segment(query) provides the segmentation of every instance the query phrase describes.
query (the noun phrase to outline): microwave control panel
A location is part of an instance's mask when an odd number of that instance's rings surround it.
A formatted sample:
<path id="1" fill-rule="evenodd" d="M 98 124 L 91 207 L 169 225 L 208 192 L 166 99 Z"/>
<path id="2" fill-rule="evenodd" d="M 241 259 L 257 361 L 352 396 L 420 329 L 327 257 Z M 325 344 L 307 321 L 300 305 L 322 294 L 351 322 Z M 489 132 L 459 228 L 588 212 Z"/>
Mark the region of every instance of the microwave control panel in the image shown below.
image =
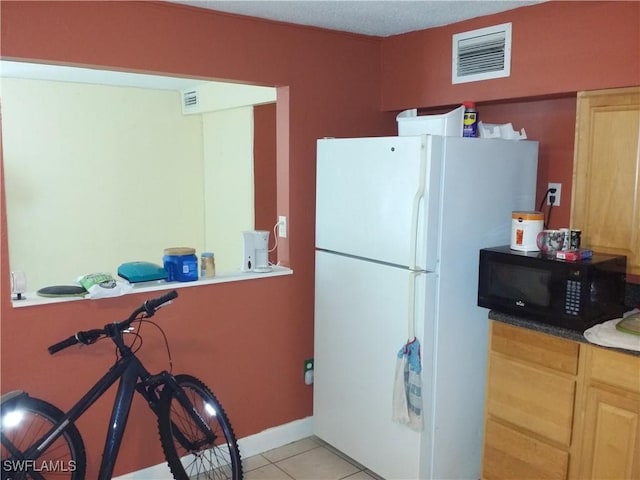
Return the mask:
<path id="1" fill-rule="evenodd" d="M 580 314 L 581 283 L 576 280 L 567 280 L 566 284 L 565 307 L 565 314 L 577 316 Z"/>

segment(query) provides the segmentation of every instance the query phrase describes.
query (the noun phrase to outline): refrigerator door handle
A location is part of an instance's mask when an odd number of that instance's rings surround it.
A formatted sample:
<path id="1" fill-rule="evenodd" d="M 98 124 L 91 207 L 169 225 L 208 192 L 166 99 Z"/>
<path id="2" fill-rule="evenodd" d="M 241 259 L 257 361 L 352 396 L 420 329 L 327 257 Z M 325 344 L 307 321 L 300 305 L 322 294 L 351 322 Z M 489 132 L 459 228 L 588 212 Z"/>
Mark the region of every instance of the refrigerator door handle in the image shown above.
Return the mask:
<path id="1" fill-rule="evenodd" d="M 416 270 L 417 252 L 417 240 L 419 219 L 420 207 L 420 203 L 424 196 L 426 178 L 426 155 L 422 150 L 420 160 L 419 171 L 418 186 L 414 196 L 412 210 L 410 248 L 410 261 L 409 266 L 410 270 Z"/>

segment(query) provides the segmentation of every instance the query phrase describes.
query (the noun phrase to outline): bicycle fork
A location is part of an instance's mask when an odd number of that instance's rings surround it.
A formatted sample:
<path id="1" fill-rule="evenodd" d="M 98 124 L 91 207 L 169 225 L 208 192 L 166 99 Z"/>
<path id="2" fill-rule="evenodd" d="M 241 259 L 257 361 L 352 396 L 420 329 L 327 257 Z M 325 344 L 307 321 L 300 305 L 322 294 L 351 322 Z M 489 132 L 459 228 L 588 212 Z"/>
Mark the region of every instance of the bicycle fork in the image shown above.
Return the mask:
<path id="1" fill-rule="evenodd" d="M 163 372 L 166 376 L 163 382 L 165 384 L 164 388 L 169 388 L 173 393 L 177 401 L 189 415 L 194 422 L 199 431 L 203 433 L 204 437 L 200 440 L 191 442 L 182 434 L 182 430 L 176 426 L 171 419 L 172 431 L 174 437 L 186 451 L 192 452 L 197 451 L 202 447 L 208 445 L 213 445 L 217 437 L 207 422 L 202 417 L 198 411 L 196 406 L 189 399 L 183 388 L 177 382 L 173 376 L 167 372 Z"/>

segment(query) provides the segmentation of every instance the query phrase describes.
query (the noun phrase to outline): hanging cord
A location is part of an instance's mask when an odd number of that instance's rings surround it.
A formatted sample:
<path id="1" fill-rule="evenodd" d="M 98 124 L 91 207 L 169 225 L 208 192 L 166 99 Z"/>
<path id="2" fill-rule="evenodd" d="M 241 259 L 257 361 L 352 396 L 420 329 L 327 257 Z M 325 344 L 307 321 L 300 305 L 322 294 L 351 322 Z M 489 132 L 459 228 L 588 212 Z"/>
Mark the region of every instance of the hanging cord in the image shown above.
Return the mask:
<path id="1" fill-rule="evenodd" d="M 278 245 L 278 239 L 277 230 L 279 223 L 278 221 L 274 226 L 273 229 L 275 243 L 273 248 L 268 250 L 268 253 L 271 253 L 277 249 Z"/>
<path id="2" fill-rule="evenodd" d="M 134 337 L 131 343 L 128 345 L 134 354 L 138 352 L 142 346 L 143 342 L 140 332 L 143 323 L 148 323 L 156 327 L 162 335 L 167 353 L 170 374 L 172 372 L 173 364 L 168 339 L 162 327 L 153 321 L 142 315 L 133 322 L 138 323 L 138 327 L 134 330 L 129 331 Z M 119 353 L 117 347 L 115 350 L 116 362 L 119 358 Z M 107 337 L 104 337 L 98 340 L 104 340 Z"/>
<path id="3" fill-rule="evenodd" d="M 547 227 L 544 228 L 548 228 L 549 223 L 550 224 L 552 209 L 554 205 L 552 202 L 549 207 L 547 218 Z"/>
<path id="4" fill-rule="evenodd" d="M 408 343 L 416 339 L 415 328 L 415 288 L 416 276 L 420 273 L 415 271 L 410 271 L 409 278 L 409 302 L 408 306 L 409 310 L 408 315 Z"/>
<path id="5" fill-rule="evenodd" d="M 279 238 L 278 231 L 278 227 L 280 224 L 279 220 L 274 226 L 273 229 L 273 234 L 275 242 L 273 248 L 272 248 L 268 250 L 268 254 L 269 254 L 275 251 L 278 247 L 278 236 Z M 274 264 L 270 261 L 268 261 L 269 265 L 279 266 L 279 262 Z"/>
<path id="6" fill-rule="evenodd" d="M 550 197 L 550 205 L 546 216 L 545 217 L 544 225 L 544 229 L 547 229 L 549 224 L 550 224 L 552 209 L 554 205 L 555 201 L 555 194 Z M 552 188 L 548 188 L 540 203 L 538 210 L 544 213 L 543 210 L 543 206 L 546 200 L 551 192 Z"/>

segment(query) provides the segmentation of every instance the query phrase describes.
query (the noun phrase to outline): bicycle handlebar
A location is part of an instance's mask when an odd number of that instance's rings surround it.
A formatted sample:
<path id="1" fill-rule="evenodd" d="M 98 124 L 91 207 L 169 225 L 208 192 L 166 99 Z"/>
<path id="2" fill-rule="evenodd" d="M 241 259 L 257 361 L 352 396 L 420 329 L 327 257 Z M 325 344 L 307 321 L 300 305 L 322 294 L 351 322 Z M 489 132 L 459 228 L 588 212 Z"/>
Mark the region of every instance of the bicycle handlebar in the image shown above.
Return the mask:
<path id="1" fill-rule="evenodd" d="M 142 307 L 148 316 L 152 316 L 161 306 L 175 299 L 178 295 L 177 291 L 173 290 L 159 297 L 145 301 Z M 130 316 L 131 321 L 128 321 L 129 325 L 137 315 L 137 314 Z"/>
<path id="2" fill-rule="evenodd" d="M 48 347 L 48 352 L 51 354 L 57 353 L 57 352 L 75 344 L 79 343 L 78 339 L 74 336 L 72 336 L 62 341 Z"/>
<path id="3" fill-rule="evenodd" d="M 173 290 L 159 297 L 147 300 L 139 307 L 124 321 L 115 323 L 115 331 L 126 331 L 139 314 L 144 313 L 146 318 L 153 316 L 158 309 L 178 296 L 177 291 Z M 108 332 L 112 330 L 108 324 L 102 329 L 96 329 L 85 331 L 80 331 L 64 340 L 48 347 L 48 352 L 52 355 L 68 347 L 81 343 L 87 345 L 91 344 L 98 340 L 101 336 L 109 336 Z"/>

